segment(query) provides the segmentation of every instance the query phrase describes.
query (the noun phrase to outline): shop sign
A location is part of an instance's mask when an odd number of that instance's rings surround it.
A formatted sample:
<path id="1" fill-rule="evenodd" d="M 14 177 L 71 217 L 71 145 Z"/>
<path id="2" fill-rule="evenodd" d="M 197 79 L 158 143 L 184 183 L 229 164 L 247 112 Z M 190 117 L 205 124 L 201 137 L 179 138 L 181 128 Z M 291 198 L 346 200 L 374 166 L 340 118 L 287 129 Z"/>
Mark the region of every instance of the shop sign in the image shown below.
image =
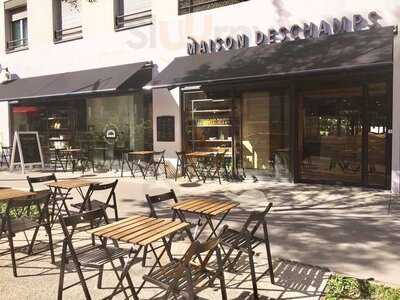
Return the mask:
<path id="1" fill-rule="evenodd" d="M 268 32 L 257 31 L 254 33 L 255 39 L 254 43 L 256 46 L 303 39 L 313 39 L 329 35 L 355 31 L 355 32 L 367 29 L 379 28 L 382 25 L 378 21 L 382 19 L 375 11 L 368 14 L 368 20 L 359 14 L 355 14 L 352 21 L 348 17 L 334 18 L 332 24 L 322 20 L 318 26 L 313 23 L 305 23 L 301 26 L 297 24 L 292 25 L 290 28 L 282 27 L 278 30 L 269 28 Z M 249 37 L 245 34 L 237 34 L 236 37 L 230 36 L 223 38 L 219 37 L 215 39 L 197 41 L 192 37 L 188 37 L 187 52 L 189 55 L 204 54 L 243 48 L 249 47 Z"/>

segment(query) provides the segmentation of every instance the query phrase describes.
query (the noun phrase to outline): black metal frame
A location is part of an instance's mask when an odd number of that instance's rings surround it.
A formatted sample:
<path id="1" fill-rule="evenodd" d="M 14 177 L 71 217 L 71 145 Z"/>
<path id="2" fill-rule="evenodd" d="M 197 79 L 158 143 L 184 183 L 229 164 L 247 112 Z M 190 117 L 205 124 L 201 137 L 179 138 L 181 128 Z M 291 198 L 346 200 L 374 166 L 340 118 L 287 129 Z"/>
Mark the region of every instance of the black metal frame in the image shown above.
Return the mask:
<path id="1" fill-rule="evenodd" d="M 82 32 L 83 34 L 82 26 L 74 26 L 76 27 L 72 27 L 63 29 L 58 29 L 54 31 L 54 41 L 56 42 L 73 40 L 82 38 Z"/>
<path id="2" fill-rule="evenodd" d="M 129 14 L 117 15 L 115 18 L 115 29 L 118 30 L 118 29 L 133 28 L 142 26 L 151 25 L 152 23 L 152 10 L 150 9 L 133 13 Z"/>

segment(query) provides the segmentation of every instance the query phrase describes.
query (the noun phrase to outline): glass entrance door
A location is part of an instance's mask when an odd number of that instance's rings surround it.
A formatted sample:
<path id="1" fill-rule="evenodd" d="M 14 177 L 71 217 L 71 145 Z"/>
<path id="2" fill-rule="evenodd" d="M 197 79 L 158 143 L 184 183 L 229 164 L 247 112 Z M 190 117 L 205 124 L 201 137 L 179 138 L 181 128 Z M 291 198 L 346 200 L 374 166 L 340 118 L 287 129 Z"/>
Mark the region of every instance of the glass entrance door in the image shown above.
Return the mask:
<path id="1" fill-rule="evenodd" d="M 363 132 L 362 119 L 362 87 L 356 87 L 354 88 L 330 89 L 319 89 L 306 92 L 300 97 L 299 136 L 299 171 L 301 180 L 312 181 L 321 181 L 360 184 L 362 180 L 362 136 Z"/>
<path id="2" fill-rule="evenodd" d="M 387 83 L 378 83 L 358 86 L 332 89 L 328 88 L 320 88 L 303 92 L 299 96 L 298 157 L 298 177 L 301 181 L 310 182 L 345 183 L 368 186 L 381 187 L 389 187 L 391 166 L 391 123 L 392 113 L 391 98 L 388 93 Z"/>

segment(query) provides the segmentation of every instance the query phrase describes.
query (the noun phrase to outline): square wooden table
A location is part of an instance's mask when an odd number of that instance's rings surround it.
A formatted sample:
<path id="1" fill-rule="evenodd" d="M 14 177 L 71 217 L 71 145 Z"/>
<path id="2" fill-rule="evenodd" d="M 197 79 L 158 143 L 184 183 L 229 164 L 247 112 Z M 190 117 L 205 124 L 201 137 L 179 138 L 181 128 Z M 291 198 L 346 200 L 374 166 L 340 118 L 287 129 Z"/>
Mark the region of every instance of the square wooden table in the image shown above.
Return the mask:
<path id="1" fill-rule="evenodd" d="M 148 171 L 148 167 L 144 168 L 142 167 L 141 162 L 146 158 L 150 158 L 154 155 L 155 151 L 132 151 L 128 152 L 124 152 L 123 156 L 121 171 L 121 177 L 123 177 L 123 171 L 125 162 L 126 163 L 131 173 L 132 177 L 135 177 L 135 172 L 139 169 L 144 179 L 147 175 Z M 129 158 L 131 157 L 132 159 Z"/>
<path id="2" fill-rule="evenodd" d="M 88 187 L 93 184 L 95 184 L 98 182 L 94 182 L 80 179 L 72 179 L 70 180 L 62 180 L 49 183 L 46 185 L 51 189 L 53 196 L 53 200 L 58 196 L 62 203 L 60 207 L 58 207 L 58 211 L 53 219 L 53 225 L 57 218 L 61 213 L 63 205 L 65 210 L 67 215 L 71 215 L 66 203 L 66 199 L 67 200 L 72 190 L 76 189 L 84 201 L 87 199 L 82 189 L 84 187 Z M 82 212 L 84 207 L 83 204 L 79 211 Z"/>
<path id="3" fill-rule="evenodd" d="M 189 228 L 190 224 L 176 220 L 149 217 L 139 215 L 135 215 L 123 220 L 94 229 L 88 230 L 89 233 L 102 239 L 110 239 L 117 242 L 124 242 L 139 247 L 134 256 L 130 257 L 128 261 L 125 265 L 118 283 L 109 299 L 117 294 L 123 280 L 126 276 L 142 249 L 149 246 L 155 257 L 156 261 L 150 270 L 149 275 L 152 273 L 157 265 L 161 266 L 161 258 L 166 252 L 170 260 L 172 260 L 171 245 L 173 235 L 179 231 L 186 230 L 190 233 Z M 153 244 L 158 241 L 162 241 L 164 246 L 160 254 L 157 254 Z M 137 291 L 138 294 L 146 282 L 144 280 Z"/>
<path id="4" fill-rule="evenodd" d="M 233 208 L 239 206 L 239 203 L 234 201 L 226 200 L 203 199 L 193 199 L 180 202 L 173 205 L 171 207 L 178 216 L 182 222 L 186 222 L 185 213 L 188 213 L 198 215 L 198 221 L 193 239 L 197 240 L 208 224 L 211 230 L 211 233 L 206 240 L 209 240 L 213 236 L 218 237 L 216 231 L 226 217 Z M 213 220 L 217 218 L 221 218 L 214 227 Z M 204 224 L 201 223 L 204 218 L 205 220 Z M 201 226 L 200 230 L 197 229 Z"/>

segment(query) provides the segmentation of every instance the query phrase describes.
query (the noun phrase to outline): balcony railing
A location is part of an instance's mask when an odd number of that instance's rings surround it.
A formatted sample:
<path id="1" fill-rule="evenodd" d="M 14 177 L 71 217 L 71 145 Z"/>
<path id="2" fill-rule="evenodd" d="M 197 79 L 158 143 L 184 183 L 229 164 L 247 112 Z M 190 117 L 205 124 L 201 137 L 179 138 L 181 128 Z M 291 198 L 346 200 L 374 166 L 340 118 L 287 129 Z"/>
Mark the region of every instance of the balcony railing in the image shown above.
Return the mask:
<path id="1" fill-rule="evenodd" d="M 28 46 L 28 39 L 26 38 L 22 39 L 19 39 L 15 40 L 7 41 L 7 51 L 11 51 L 15 50 L 19 48 L 23 48 Z"/>
<path id="2" fill-rule="evenodd" d="M 152 24 L 152 11 L 150 10 L 147 10 L 143 11 L 130 14 L 116 16 L 116 29 L 129 28 L 143 26 Z"/>
<path id="3" fill-rule="evenodd" d="M 77 27 L 73 27 L 64 29 L 55 30 L 54 33 L 54 41 L 56 42 L 72 40 L 82 38 L 82 26 L 75 26 Z"/>
<path id="4" fill-rule="evenodd" d="M 179 15 L 187 14 L 200 11 L 226 6 L 239 3 L 242 2 L 247 1 L 249 0 L 179 0 L 179 4 L 178 11 Z"/>

